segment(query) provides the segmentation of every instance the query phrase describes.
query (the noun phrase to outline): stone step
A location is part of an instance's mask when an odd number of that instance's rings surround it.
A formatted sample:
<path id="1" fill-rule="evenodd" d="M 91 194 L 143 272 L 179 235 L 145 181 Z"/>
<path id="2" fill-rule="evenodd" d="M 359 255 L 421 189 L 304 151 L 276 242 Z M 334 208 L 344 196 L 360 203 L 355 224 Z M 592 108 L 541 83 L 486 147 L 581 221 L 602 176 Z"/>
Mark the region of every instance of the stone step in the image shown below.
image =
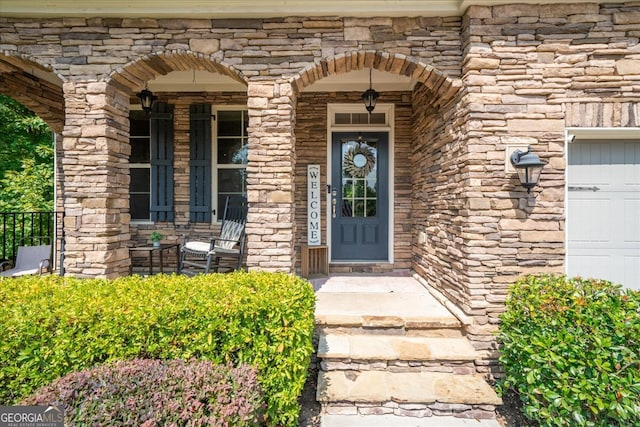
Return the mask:
<path id="1" fill-rule="evenodd" d="M 498 421 L 490 419 L 476 419 L 462 418 L 450 416 L 442 416 L 422 418 L 417 419 L 413 417 L 399 416 L 391 414 L 381 415 L 333 415 L 327 414 L 322 416 L 321 423 L 321 427 L 500 427 Z"/>
<path id="2" fill-rule="evenodd" d="M 426 291 L 420 292 L 391 292 L 317 292 L 317 296 L 315 316 L 316 324 L 321 327 L 343 327 L 368 329 L 377 328 L 383 328 L 411 330 L 446 329 L 446 328 L 459 329 L 463 326 L 458 319 Z"/>
<path id="3" fill-rule="evenodd" d="M 477 360 L 480 356 L 466 338 L 451 338 L 429 337 L 394 335 L 348 334 L 320 333 L 318 346 L 317 357 L 324 359 L 346 359 L 352 361 L 419 361 L 423 362 L 452 361 L 460 362 Z"/>
<path id="4" fill-rule="evenodd" d="M 381 371 L 364 371 L 360 372 L 348 371 L 320 371 L 317 390 L 317 400 L 325 404 L 345 402 L 353 403 L 378 404 L 383 404 L 388 402 L 396 404 L 426 404 L 428 409 L 425 413 L 433 410 L 428 404 L 443 405 L 467 405 L 472 406 L 483 405 L 488 412 L 492 412 L 493 408 L 485 407 L 499 405 L 503 403 L 491 387 L 480 375 L 462 375 L 450 373 L 434 372 L 408 372 L 400 373 Z"/>

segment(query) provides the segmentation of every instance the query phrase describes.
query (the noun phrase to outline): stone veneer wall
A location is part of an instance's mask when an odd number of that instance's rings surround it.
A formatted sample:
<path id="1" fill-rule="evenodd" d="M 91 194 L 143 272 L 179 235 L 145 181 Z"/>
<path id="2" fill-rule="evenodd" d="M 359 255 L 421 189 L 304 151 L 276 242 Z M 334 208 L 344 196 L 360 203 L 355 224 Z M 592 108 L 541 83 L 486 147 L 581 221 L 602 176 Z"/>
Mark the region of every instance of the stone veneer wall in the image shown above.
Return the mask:
<path id="1" fill-rule="evenodd" d="M 130 237 L 129 222 L 129 160 L 130 153 L 129 136 L 128 98 L 124 93 L 103 82 L 68 82 L 63 85 L 65 100 L 65 122 L 62 146 L 63 155 L 60 160 L 64 177 L 64 192 L 65 264 L 67 273 L 81 277 L 105 276 L 116 277 L 128 274 L 129 254 L 127 247 Z"/>
<path id="2" fill-rule="evenodd" d="M 417 60 L 444 74 L 427 79 L 432 93 L 457 93 L 454 103 L 440 102 L 419 85 L 413 99 L 414 140 L 413 166 L 423 174 L 413 173 L 414 213 L 413 266 L 482 325 L 494 325 L 502 309 L 507 285 L 522 273 L 564 270 L 564 126 L 638 126 L 640 91 L 640 3 L 632 2 L 601 5 L 590 3 L 470 7 L 463 18 L 289 18 L 244 20 L 76 18 L 54 19 L 0 18 L 0 92 L 12 94 L 11 86 L 38 64 L 62 78 L 65 116 L 62 164 L 70 273 L 113 277 L 125 274 L 129 262 L 126 247 L 130 239 L 128 212 L 128 100 L 149 80 L 174 70 L 205 70 L 221 73 L 248 84 L 247 101 L 250 117 L 250 236 L 248 265 L 253 268 L 290 271 L 293 267 L 296 230 L 295 205 L 296 135 L 293 129 L 296 119 L 298 91 L 321 77 L 364 67 L 368 55 L 349 55 L 353 52 L 378 52 L 371 67 L 410 76 Z M 531 145 L 549 164 L 531 198 L 526 195 L 514 176 L 504 172 L 505 147 L 511 144 Z M 40 102 L 34 87 L 17 95 L 27 105 Z M 444 90 L 444 77 L 462 78 L 462 90 L 450 83 Z M 427 246 L 418 241 L 418 231 L 427 232 Z"/>
<path id="3" fill-rule="evenodd" d="M 414 166 L 424 172 L 414 174 L 414 210 L 417 228 L 427 232 L 427 245 L 416 244 L 414 267 L 477 321 L 471 332 L 481 334 L 492 329 L 504 308 L 507 286 L 525 273 L 564 272 L 565 243 L 564 177 L 566 164 L 564 129 L 569 126 L 639 126 L 640 119 L 640 3 L 622 4 L 515 5 L 488 7 L 470 7 L 463 20 L 463 86 L 456 113 L 445 111 L 437 115 L 416 113 L 414 136 L 425 139 L 421 144 L 427 151 L 415 150 Z M 539 184 L 529 196 L 520 185 L 514 173 L 505 173 L 505 152 L 508 145 L 529 145 L 547 163 Z M 424 92 L 416 90 L 413 109 L 426 102 Z M 429 213 L 420 216 L 424 207 Z"/>
<path id="4" fill-rule="evenodd" d="M 296 239 L 296 252 L 300 254 L 300 244 L 307 242 L 307 164 L 317 164 L 321 165 L 321 188 L 325 189 L 327 182 L 327 103 L 361 104 L 361 93 L 337 92 L 330 93 L 306 92 L 298 96 L 298 107 L 296 113 L 296 156 L 298 160 L 296 167 L 296 193 L 295 191 L 297 232 Z M 385 272 L 411 268 L 411 240 L 412 236 L 411 209 L 411 171 L 406 166 L 410 160 L 411 145 L 411 94 L 407 92 L 382 92 L 377 104 L 386 103 L 394 103 L 394 146 L 395 166 L 393 174 L 394 184 L 394 263 L 390 264 L 378 263 L 353 266 L 332 266 L 331 271 Z M 326 192 L 321 199 L 321 227 L 322 243 L 326 245 L 327 229 Z M 299 260 L 295 267 L 300 268 Z"/>
<path id="5" fill-rule="evenodd" d="M 451 300 L 462 306 L 472 299 L 475 292 L 469 281 L 470 263 L 475 262 L 467 255 L 474 250 L 464 238 L 464 230 L 468 212 L 465 208 L 467 180 L 469 174 L 468 149 L 465 139 L 464 111 L 460 107 L 460 95 L 445 106 L 434 107 L 429 91 L 422 85 L 418 85 L 413 92 L 413 138 L 411 164 L 412 180 L 412 218 L 414 230 L 411 241 L 413 249 L 412 266 L 417 273 L 428 280 L 429 284 L 443 293 Z"/>
<path id="6" fill-rule="evenodd" d="M 105 93 L 113 90 L 129 98 L 155 77 L 179 70 L 204 70 L 223 74 L 248 85 L 247 98 L 250 120 L 249 151 L 249 182 L 248 267 L 267 270 L 292 271 L 295 257 L 294 246 L 295 227 L 293 193 L 295 158 L 293 129 L 297 91 L 310 82 L 308 73 L 313 73 L 313 80 L 332 74 L 362 68 L 363 64 L 345 63 L 357 59 L 350 52 L 377 52 L 366 56 L 365 62 L 372 58 L 371 67 L 409 75 L 416 69 L 419 77 L 424 69 L 414 67 L 417 61 L 434 67 L 438 72 L 423 74 L 445 93 L 456 89 L 444 77 L 460 77 L 461 67 L 460 17 L 362 18 L 318 17 L 295 17 L 264 19 L 241 19 L 65 18 L 40 19 L 0 17 L 0 73 L 29 73 L 33 65 L 49 70 L 65 82 L 81 87 L 102 84 Z M 126 247 L 130 239 L 128 216 L 120 206 L 97 217 L 81 203 L 85 199 L 95 199 L 92 204 L 107 204 L 106 200 L 127 200 L 128 174 L 125 166 L 106 170 L 103 193 L 87 192 L 78 198 L 73 184 L 64 186 L 68 234 L 81 233 L 83 245 L 68 246 L 69 273 L 114 277 L 127 271 L 129 263 Z M 93 161 L 75 153 L 76 133 L 88 138 L 111 140 L 116 135 L 117 144 L 106 144 L 105 156 L 119 159 L 126 154 L 127 130 L 106 117 L 99 134 L 94 127 L 90 136 L 79 129 L 93 117 L 85 101 L 85 108 L 76 110 L 85 114 L 65 118 L 64 149 L 72 152 L 64 162 L 66 179 L 77 180 L 69 173 L 71 164 L 86 175 L 92 176 Z M 127 117 L 127 100 L 117 100 L 111 104 L 120 117 Z M 109 238 L 95 232 L 96 227 L 86 225 L 96 221 L 109 230 Z M 79 260 L 85 256 L 74 251 L 92 252 L 89 262 Z M 65 103 L 75 102 L 65 90 Z M 117 230 L 123 233 L 121 237 L 110 236 Z M 0 91 L 8 92 L 7 84 L 2 84 Z"/>

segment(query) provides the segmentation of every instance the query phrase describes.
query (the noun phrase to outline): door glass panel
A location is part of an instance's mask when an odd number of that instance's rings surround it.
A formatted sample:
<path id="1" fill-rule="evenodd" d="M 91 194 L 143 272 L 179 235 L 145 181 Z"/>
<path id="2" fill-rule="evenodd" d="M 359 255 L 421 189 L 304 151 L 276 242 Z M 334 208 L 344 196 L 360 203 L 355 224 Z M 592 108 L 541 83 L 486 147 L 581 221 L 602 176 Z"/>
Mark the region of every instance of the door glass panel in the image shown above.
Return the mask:
<path id="1" fill-rule="evenodd" d="M 356 139 L 347 139 L 342 141 L 342 212 L 342 217 L 375 217 L 377 213 L 377 141 L 373 140 L 368 141 L 360 138 Z"/>

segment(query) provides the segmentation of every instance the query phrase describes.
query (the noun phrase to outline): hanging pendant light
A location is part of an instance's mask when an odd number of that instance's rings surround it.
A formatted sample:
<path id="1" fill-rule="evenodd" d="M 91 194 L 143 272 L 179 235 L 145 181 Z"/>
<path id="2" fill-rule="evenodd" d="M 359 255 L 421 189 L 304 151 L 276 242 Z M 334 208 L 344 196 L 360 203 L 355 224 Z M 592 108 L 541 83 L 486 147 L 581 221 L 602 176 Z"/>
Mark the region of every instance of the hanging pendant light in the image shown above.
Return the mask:
<path id="1" fill-rule="evenodd" d="M 371 114 L 375 108 L 376 102 L 379 96 L 379 93 L 375 91 L 372 87 L 372 69 L 370 69 L 370 87 L 362 95 L 362 99 L 365 105 L 366 110 Z"/>
<path id="2" fill-rule="evenodd" d="M 142 108 L 146 113 L 150 113 L 154 102 L 158 98 L 152 92 L 148 90 L 147 86 L 145 84 L 145 88 L 140 92 L 137 95 L 141 102 Z"/>

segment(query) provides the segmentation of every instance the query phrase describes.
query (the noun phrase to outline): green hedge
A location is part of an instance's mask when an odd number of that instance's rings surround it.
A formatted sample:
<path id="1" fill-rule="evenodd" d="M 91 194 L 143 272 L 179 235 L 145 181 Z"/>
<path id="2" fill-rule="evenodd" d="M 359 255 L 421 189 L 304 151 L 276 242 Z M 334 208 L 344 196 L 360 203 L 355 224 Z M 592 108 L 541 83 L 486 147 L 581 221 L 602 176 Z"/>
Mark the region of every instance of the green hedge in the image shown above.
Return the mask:
<path id="1" fill-rule="evenodd" d="M 539 422 L 541 426 L 600 426 L 604 427 L 640 425 L 640 292 L 622 289 L 608 282 L 551 276 L 530 276 L 520 280 L 511 288 L 500 326 L 501 361 L 505 374 L 502 384 L 503 392 L 512 389 L 520 396 L 526 416 Z"/>
<path id="2" fill-rule="evenodd" d="M 104 362 L 137 358 L 160 359 L 205 359 L 218 363 L 245 363 L 258 368 L 260 383 L 267 397 L 267 422 L 272 425 L 296 425 L 299 406 L 297 401 L 305 382 L 312 346 L 315 295 L 310 283 L 291 275 L 266 273 L 235 273 L 228 275 L 203 275 L 192 278 L 177 276 L 128 277 L 111 281 L 95 279 L 77 279 L 52 276 L 2 280 L 0 287 L 0 403 L 13 403 L 32 393 L 35 389 L 71 372 L 83 370 Z"/>

